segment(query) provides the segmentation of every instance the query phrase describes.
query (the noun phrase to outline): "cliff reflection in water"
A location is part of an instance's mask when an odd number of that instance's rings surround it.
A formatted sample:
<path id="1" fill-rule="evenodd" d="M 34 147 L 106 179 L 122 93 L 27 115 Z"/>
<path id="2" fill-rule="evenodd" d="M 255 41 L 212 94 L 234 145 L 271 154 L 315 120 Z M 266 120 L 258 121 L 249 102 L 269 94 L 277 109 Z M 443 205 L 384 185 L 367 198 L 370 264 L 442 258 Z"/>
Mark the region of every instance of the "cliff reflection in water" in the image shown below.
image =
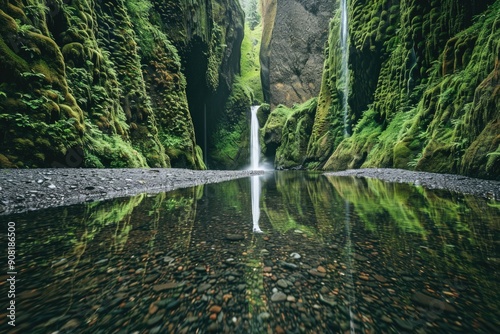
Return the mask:
<path id="1" fill-rule="evenodd" d="M 217 332 L 259 333 L 276 330 L 334 333 L 341 331 L 392 332 L 408 331 L 489 333 L 499 325 L 498 244 L 500 212 L 498 203 L 467 196 L 374 180 L 326 177 L 317 173 L 276 172 L 260 177 L 261 188 L 259 226 L 263 233 L 254 233 L 250 181 L 244 179 L 153 195 L 145 195 L 10 216 L 0 216 L 0 222 L 15 221 L 18 234 L 17 250 L 19 282 L 16 293 L 17 318 L 15 332 L 8 326 L 3 315 L 0 324 L 2 332 L 44 333 L 48 332 L 111 333 L 123 331 L 143 333 Z M 1 234 L 0 241 L 4 245 L 6 236 Z"/>

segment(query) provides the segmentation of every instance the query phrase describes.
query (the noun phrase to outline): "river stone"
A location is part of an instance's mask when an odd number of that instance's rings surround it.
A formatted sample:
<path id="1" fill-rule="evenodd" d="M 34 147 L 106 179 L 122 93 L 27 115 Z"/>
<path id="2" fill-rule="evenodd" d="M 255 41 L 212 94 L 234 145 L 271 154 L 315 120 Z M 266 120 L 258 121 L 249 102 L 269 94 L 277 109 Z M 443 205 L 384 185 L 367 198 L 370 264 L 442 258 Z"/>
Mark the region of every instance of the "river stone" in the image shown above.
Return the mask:
<path id="1" fill-rule="evenodd" d="M 271 316 L 270 313 L 266 312 L 262 312 L 264 313 L 259 314 L 258 318 L 260 321 L 264 321 L 268 320 Z"/>
<path id="2" fill-rule="evenodd" d="M 225 238 L 230 241 L 238 241 L 243 240 L 245 239 L 244 235 L 240 234 L 227 234 Z"/>
<path id="3" fill-rule="evenodd" d="M 283 265 L 281 266 L 287 269 L 291 269 L 294 270 L 298 268 L 298 266 L 296 264 L 284 262 L 280 265 Z"/>
<path id="4" fill-rule="evenodd" d="M 320 272 L 316 269 L 311 269 L 307 272 L 313 276 L 322 278 L 326 277 L 327 274 L 325 273 Z"/>
<path id="5" fill-rule="evenodd" d="M 432 310 L 438 312 L 442 310 L 443 311 L 451 312 L 456 313 L 456 311 L 455 307 L 448 303 L 432 297 L 420 292 L 416 292 L 412 297 L 412 301 L 413 300 L 417 303 L 423 306 L 428 307 Z"/>
<path id="6" fill-rule="evenodd" d="M 286 288 L 288 287 L 288 283 L 285 281 L 287 280 L 281 279 L 277 281 L 277 285 L 282 288 Z"/>
<path id="7" fill-rule="evenodd" d="M 184 285 L 184 283 L 170 282 L 167 283 L 155 285 L 154 284 L 153 289 L 155 292 L 159 292 L 176 288 Z"/>
<path id="8" fill-rule="evenodd" d="M 352 253 L 354 254 L 352 255 L 355 260 L 361 261 L 363 262 L 368 260 L 368 258 L 362 255 L 356 253 Z"/>
<path id="9" fill-rule="evenodd" d="M 271 300 L 273 302 L 281 302 L 286 300 L 287 299 L 287 295 L 281 292 L 277 292 L 272 295 Z"/>
<path id="10" fill-rule="evenodd" d="M 75 329 L 76 328 L 80 326 L 80 321 L 76 319 L 71 319 L 64 325 L 61 328 L 62 331 Z"/>
<path id="11" fill-rule="evenodd" d="M 406 330 L 412 332 L 414 328 L 414 326 L 411 322 L 397 318 L 395 320 L 396 323 L 401 329 Z"/>
<path id="12" fill-rule="evenodd" d="M 153 326 L 161 321 L 163 317 L 163 315 L 159 315 L 155 316 L 151 318 L 147 321 L 147 325 L 149 326 Z"/>
<path id="13" fill-rule="evenodd" d="M 382 283 L 388 282 L 386 281 L 388 280 L 384 277 L 380 275 L 376 274 L 373 277 L 378 281 Z"/>
<path id="14" fill-rule="evenodd" d="M 217 313 L 217 314 L 221 312 L 222 308 L 220 307 L 222 306 L 214 305 L 210 307 L 209 312 L 213 313 Z"/>
<path id="15" fill-rule="evenodd" d="M 198 288 L 198 292 L 201 293 L 205 292 L 206 291 L 211 288 L 211 284 L 205 283 L 201 284 Z"/>

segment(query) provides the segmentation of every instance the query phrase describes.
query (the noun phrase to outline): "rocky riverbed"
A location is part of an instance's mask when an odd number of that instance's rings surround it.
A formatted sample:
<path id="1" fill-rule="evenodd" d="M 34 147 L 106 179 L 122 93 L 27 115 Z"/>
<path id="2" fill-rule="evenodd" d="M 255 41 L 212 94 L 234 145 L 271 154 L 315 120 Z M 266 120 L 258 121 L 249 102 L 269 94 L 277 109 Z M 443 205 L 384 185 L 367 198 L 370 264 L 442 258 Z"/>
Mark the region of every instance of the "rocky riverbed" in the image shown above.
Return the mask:
<path id="1" fill-rule="evenodd" d="M 363 178 L 374 178 L 390 182 L 415 184 L 413 185 L 420 186 L 430 189 L 442 189 L 465 194 L 469 194 L 490 199 L 500 200 L 500 181 L 488 180 L 466 177 L 461 175 L 432 173 L 426 172 L 418 172 L 399 169 L 390 169 L 369 168 L 365 169 L 356 169 L 337 172 L 329 172 L 324 175 L 339 176 L 353 176 Z"/>
<path id="2" fill-rule="evenodd" d="M 135 195 L 141 193 L 156 193 L 203 184 L 219 182 L 263 173 L 259 171 L 232 171 L 210 170 L 205 171 L 182 169 L 6 169 L 0 171 L 0 214 L 15 213 L 92 201 Z"/>

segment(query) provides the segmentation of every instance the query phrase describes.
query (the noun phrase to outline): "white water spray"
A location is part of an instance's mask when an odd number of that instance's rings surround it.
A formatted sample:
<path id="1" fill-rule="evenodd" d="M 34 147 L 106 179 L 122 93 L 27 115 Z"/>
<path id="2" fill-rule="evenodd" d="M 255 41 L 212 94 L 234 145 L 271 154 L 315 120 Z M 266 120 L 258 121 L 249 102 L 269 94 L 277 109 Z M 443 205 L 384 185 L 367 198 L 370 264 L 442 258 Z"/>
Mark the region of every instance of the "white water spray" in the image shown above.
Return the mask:
<path id="1" fill-rule="evenodd" d="M 342 56 L 341 63 L 341 79 L 343 82 L 343 112 L 344 134 L 345 138 L 349 135 L 348 126 L 348 104 L 349 82 L 349 77 L 348 66 L 349 56 L 348 33 L 348 15 L 347 0 L 341 0 L 341 30 L 340 28 L 341 40 L 340 38 Z"/>

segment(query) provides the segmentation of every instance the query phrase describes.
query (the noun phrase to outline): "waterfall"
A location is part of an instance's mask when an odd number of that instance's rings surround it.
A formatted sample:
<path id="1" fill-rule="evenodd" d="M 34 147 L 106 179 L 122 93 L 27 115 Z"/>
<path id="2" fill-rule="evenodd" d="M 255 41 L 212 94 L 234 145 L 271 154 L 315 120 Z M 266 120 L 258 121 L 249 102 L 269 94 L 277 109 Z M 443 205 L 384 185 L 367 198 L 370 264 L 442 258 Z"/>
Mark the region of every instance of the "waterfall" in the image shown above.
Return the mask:
<path id="1" fill-rule="evenodd" d="M 348 127 L 348 105 L 349 83 L 349 75 L 348 66 L 349 56 L 348 33 L 348 15 L 347 0 L 341 0 L 341 27 L 340 32 L 341 36 L 340 40 L 342 56 L 341 61 L 341 79 L 343 82 L 343 98 L 342 103 L 343 113 L 344 135 L 346 138 L 349 134 Z"/>
<path id="2" fill-rule="evenodd" d="M 259 106 L 251 106 L 251 122 L 250 145 L 250 160 L 251 170 L 255 170 L 259 168 L 260 153 L 259 132 L 259 125 L 257 115 L 257 111 L 259 108 Z"/>

